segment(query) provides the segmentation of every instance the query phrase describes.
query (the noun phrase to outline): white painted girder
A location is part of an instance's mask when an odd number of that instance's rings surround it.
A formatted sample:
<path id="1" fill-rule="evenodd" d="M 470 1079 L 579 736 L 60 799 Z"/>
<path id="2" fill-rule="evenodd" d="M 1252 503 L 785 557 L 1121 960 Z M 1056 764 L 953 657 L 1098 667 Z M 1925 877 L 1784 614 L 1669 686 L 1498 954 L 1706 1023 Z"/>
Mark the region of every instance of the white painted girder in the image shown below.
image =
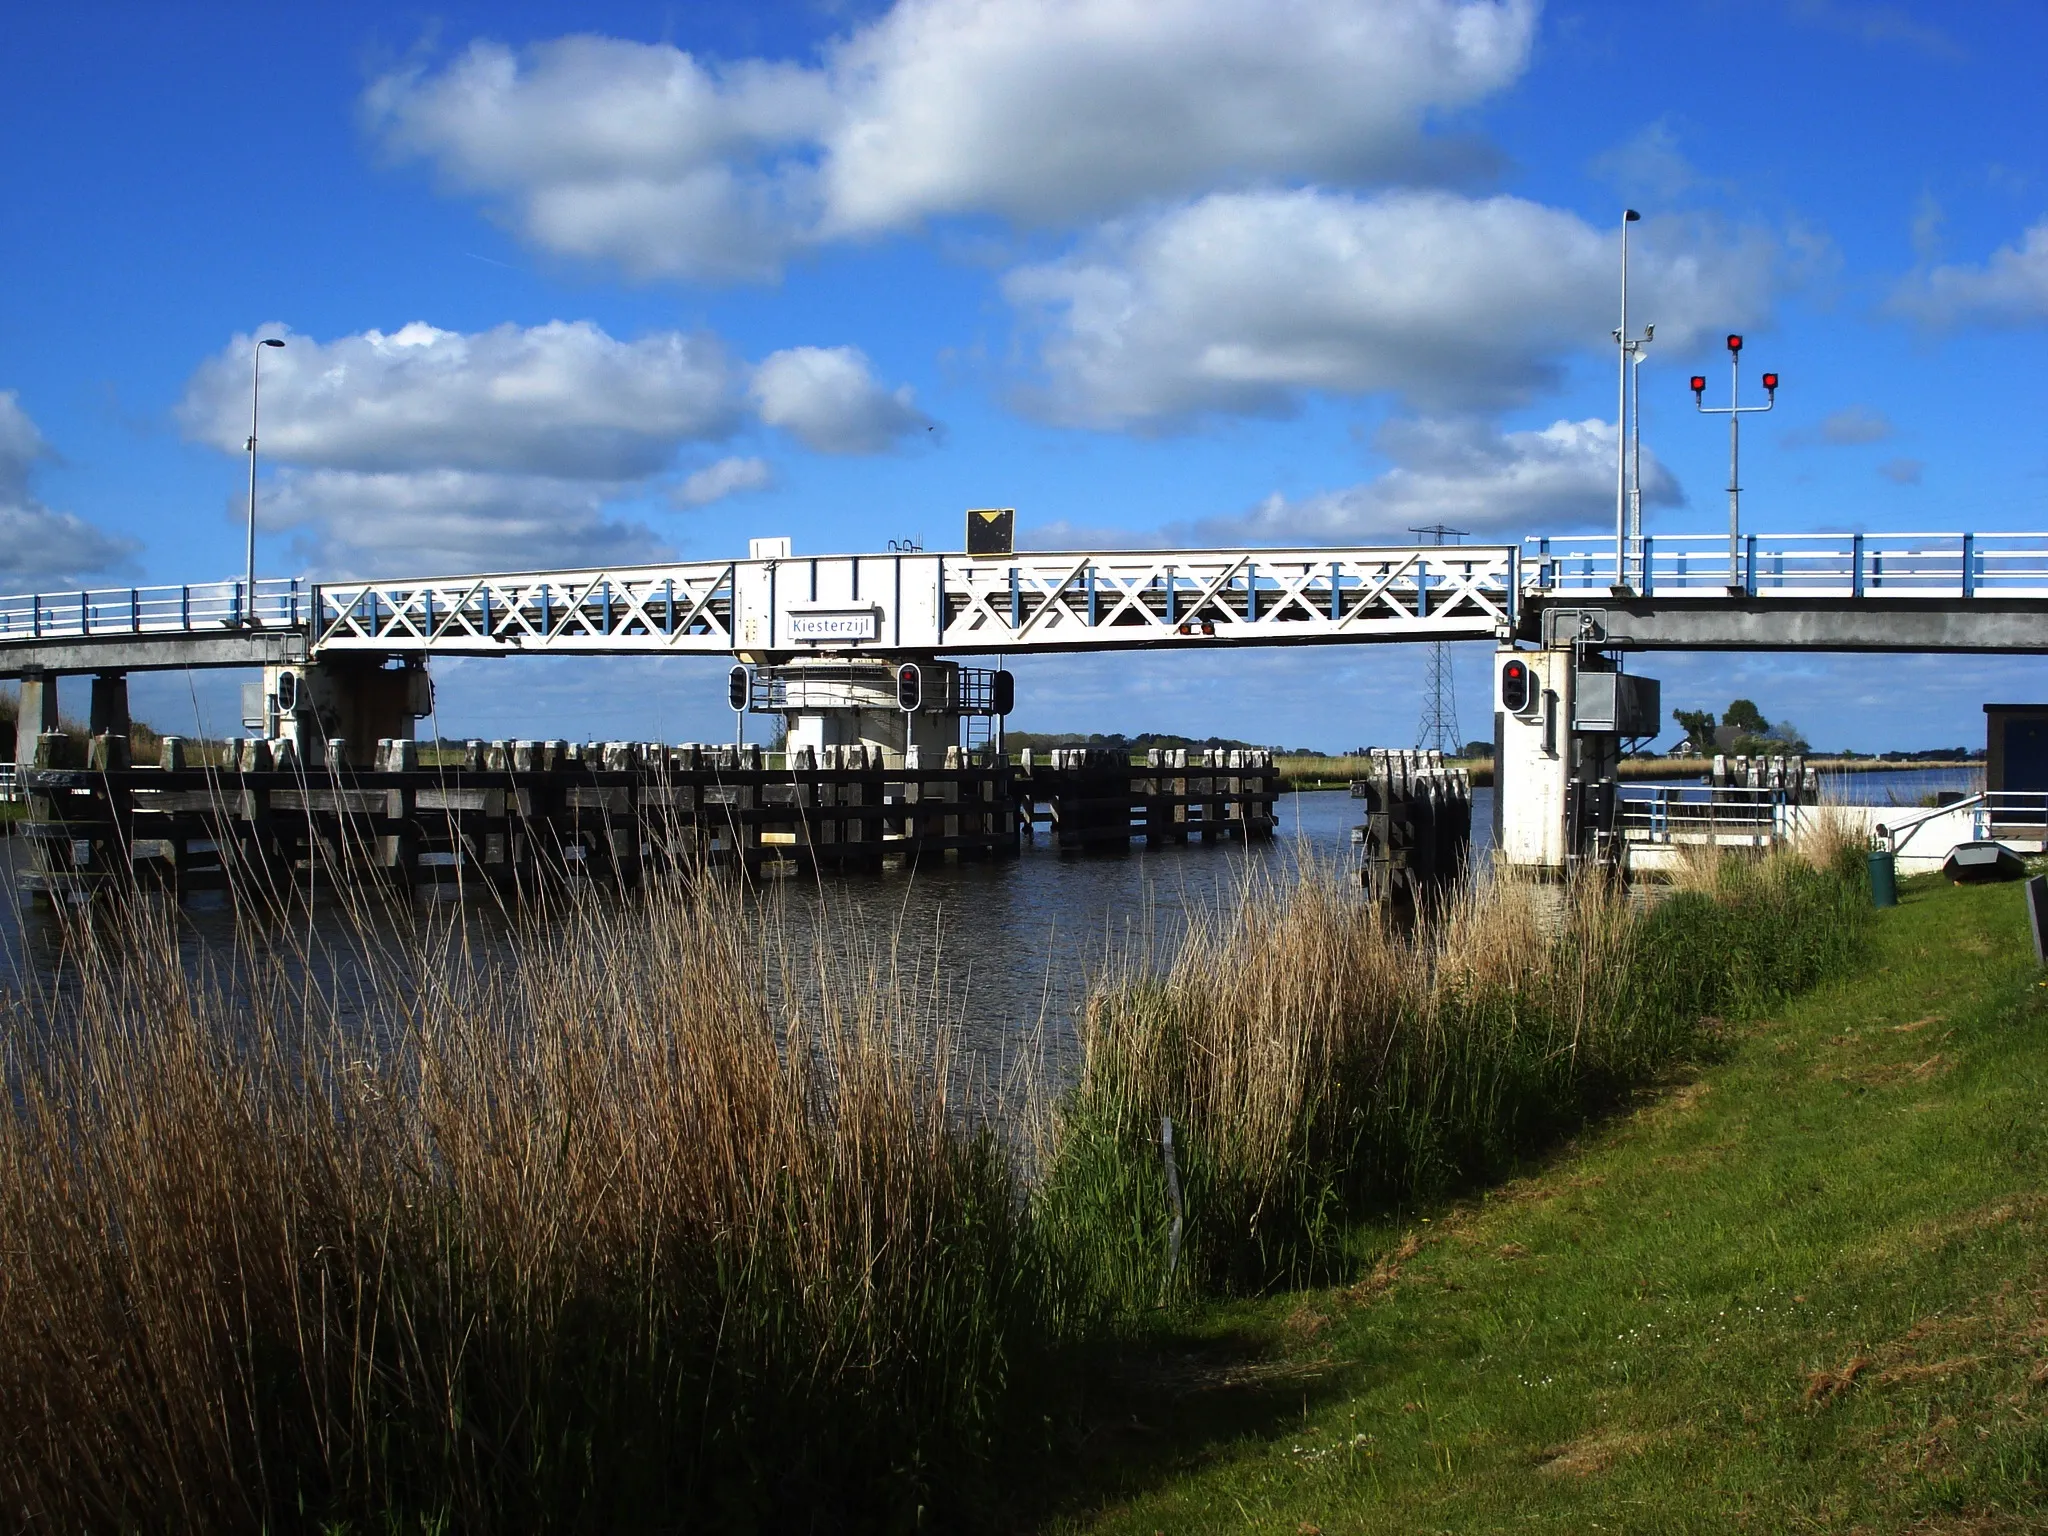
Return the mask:
<path id="1" fill-rule="evenodd" d="M 809 557 L 321 586 L 315 590 L 313 649 L 436 654 L 570 653 L 643 654 L 1004 653 L 1143 648 L 1197 643 L 1260 644 L 1496 637 L 1509 631 L 1515 616 L 1519 551 L 1507 546 L 1059 553 L 980 558 L 932 553 Z"/>
<path id="2" fill-rule="evenodd" d="M 125 640 L 185 658 L 195 637 L 281 632 L 307 637 L 313 649 L 426 654 L 743 654 L 787 658 L 819 653 L 980 653 L 1499 637 L 1533 614 L 1588 598 L 1598 607 L 1630 603 L 1637 638 L 1618 628 L 1615 643 L 1739 648 L 2048 649 L 2029 622 L 2048 615 L 2048 533 L 1746 534 L 1732 554 L 1723 535 L 1657 535 L 1634 542 L 1620 563 L 1613 538 L 1529 538 L 1522 548 L 1487 546 L 1040 553 L 990 558 L 909 552 L 309 585 L 299 579 L 262 581 L 251 598 L 241 582 L 0 596 L 0 659 L 23 669 L 84 666 L 64 645 Z M 1642 604 L 1669 598 L 1687 606 L 1666 634 L 1643 630 Z M 1844 639 L 1843 613 L 1864 613 L 1869 623 Z M 1834 615 L 1826 632 L 1799 628 L 1814 615 Z M 120 667 L 157 664 L 121 651 Z"/>

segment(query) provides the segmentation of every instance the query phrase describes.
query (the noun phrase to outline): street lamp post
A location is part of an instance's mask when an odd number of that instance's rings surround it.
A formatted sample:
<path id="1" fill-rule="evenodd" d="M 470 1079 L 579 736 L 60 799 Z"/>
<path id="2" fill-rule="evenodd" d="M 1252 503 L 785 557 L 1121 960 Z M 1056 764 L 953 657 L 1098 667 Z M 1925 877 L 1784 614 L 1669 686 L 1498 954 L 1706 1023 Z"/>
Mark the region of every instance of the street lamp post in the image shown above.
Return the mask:
<path id="1" fill-rule="evenodd" d="M 1640 567 L 1643 557 L 1642 487 L 1641 483 L 1640 368 L 1647 356 L 1647 346 L 1655 330 L 1653 326 L 1646 326 L 1644 340 L 1634 348 L 1631 363 L 1632 406 L 1631 410 L 1630 537 Z M 1638 570 L 1644 581 L 1649 581 L 1647 572 Z"/>
<path id="2" fill-rule="evenodd" d="M 251 627 L 257 623 L 256 598 L 257 425 L 260 384 L 260 358 L 265 347 L 284 347 L 284 341 L 277 338 L 265 338 L 256 342 L 252 349 L 252 376 L 251 427 L 246 447 L 249 459 L 248 492 L 246 618 Z"/>
<path id="3" fill-rule="evenodd" d="M 1776 372 L 1764 372 L 1761 380 L 1767 392 L 1766 404 L 1745 406 L 1739 403 L 1739 364 L 1744 338 L 1731 332 L 1725 339 L 1731 362 L 1731 399 L 1728 407 L 1706 407 L 1702 401 L 1707 379 L 1699 375 L 1692 376 L 1689 383 L 1695 395 L 1696 407 L 1702 414 L 1728 414 L 1730 419 L 1729 528 L 1729 565 L 1728 588 L 1732 593 L 1746 589 L 1740 569 L 1739 466 L 1739 424 L 1742 415 L 1769 411 L 1774 408 L 1779 376 Z"/>
<path id="4" fill-rule="evenodd" d="M 1617 558 L 1614 586 L 1616 596 L 1629 592 L 1628 556 L 1631 527 L 1630 441 L 1631 391 L 1634 369 L 1655 330 L 1649 325 L 1640 338 L 1630 335 L 1628 312 L 1628 261 L 1629 225 L 1641 218 L 1635 209 L 1625 209 L 1621 229 L 1621 323 L 1613 333 L 1619 347 L 1617 439 Z M 1640 537 L 1638 488 L 1635 502 L 1636 522 L 1635 533 Z M 1638 446 L 1637 470 L 1639 475 L 1639 427 L 1635 435 Z"/>

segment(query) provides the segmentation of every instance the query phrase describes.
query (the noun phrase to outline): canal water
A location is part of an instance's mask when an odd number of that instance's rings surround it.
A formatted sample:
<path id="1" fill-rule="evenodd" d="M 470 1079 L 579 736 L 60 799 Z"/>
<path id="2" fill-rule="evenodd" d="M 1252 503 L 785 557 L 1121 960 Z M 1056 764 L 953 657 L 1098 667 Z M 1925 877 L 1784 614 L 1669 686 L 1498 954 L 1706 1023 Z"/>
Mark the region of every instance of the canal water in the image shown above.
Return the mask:
<path id="1" fill-rule="evenodd" d="M 1272 841 L 1247 845 L 1220 841 L 1152 850 L 1135 841 L 1128 852 L 1063 855 L 1050 848 L 1044 832 L 1014 860 L 956 864 L 930 863 L 919 869 L 856 877 L 792 877 L 764 882 L 755 899 L 772 904 L 796 954 L 808 953 L 811 935 L 822 920 L 840 937 L 895 947 L 901 968 L 927 980 L 943 1011 L 964 1024 L 963 1047 L 995 1071 L 1024 1042 L 1056 1059 L 1066 1055 L 1089 978 L 1113 960 L 1164 965 L 1179 946 L 1191 917 L 1230 909 L 1250 876 L 1287 876 L 1303 858 L 1350 868 L 1357 857 L 1349 833 L 1360 821 L 1360 804 L 1341 791 L 1286 793 L 1275 804 L 1280 828 Z M 29 906 L 17 893 L 16 868 L 26 849 L 22 839 L 0 839 L 0 985 L 50 976 L 59 963 L 60 927 L 50 913 Z M 187 956 L 195 964 L 232 955 L 233 918 L 218 895 L 201 894 L 185 906 Z M 1490 846 L 1491 790 L 1475 790 L 1475 851 L 1482 859 Z M 344 942 L 343 921 L 335 908 L 316 903 L 314 924 Z M 477 928 L 487 935 L 503 935 L 503 919 L 479 901 Z"/>
<path id="2" fill-rule="evenodd" d="M 770 903 L 801 954 L 819 921 L 866 944 L 894 945 L 901 966 L 926 979 L 941 1008 L 964 1024 L 963 1046 L 995 1072 L 1014 1050 L 1028 1047 L 1057 1061 L 1067 1055 L 1090 977 L 1114 961 L 1163 966 L 1180 945 L 1191 917 L 1230 910 L 1250 876 L 1287 876 L 1303 858 L 1351 869 L 1356 858 L 1349 834 L 1360 818 L 1360 804 L 1341 791 L 1287 793 L 1276 804 L 1280 827 L 1273 841 L 1247 846 L 1226 842 L 1082 855 L 1061 855 L 1042 836 L 1015 860 L 947 865 L 861 877 L 793 878 L 766 882 L 755 899 Z M 58 963 L 60 933 L 51 915 L 27 906 L 17 893 L 16 867 L 25 852 L 22 839 L 0 838 L 0 986 L 50 976 Z M 1915 805 L 1941 791 L 1972 793 L 1981 787 L 1981 770 L 1941 770 L 1826 775 L 1824 791 L 1839 803 Z M 229 957 L 235 933 L 231 915 L 217 897 L 188 903 L 186 949 L 192 963 Z M 1491 841 L 1492 791 L 1474 790 L 1474 856 L 1484 860 Z M 327 923 L 339 941 L 343 924 L 332 908 L 315 907 L 315 928 Z M 502 936 L 503 920 L 484 908 L 477 928 Z"/>
<path id="3" fill-rule="evenodd" d="M 1883 806 L 1920 806 L 1939 793 L 1953 793 L 1967 796 L 1982 792 L 1985 783 L 1983 768 L 1943 768 L 1892 771 L 1828 772 L 1822 774 L 1822 793 L 1825 798 L 1839 804 Z"/>

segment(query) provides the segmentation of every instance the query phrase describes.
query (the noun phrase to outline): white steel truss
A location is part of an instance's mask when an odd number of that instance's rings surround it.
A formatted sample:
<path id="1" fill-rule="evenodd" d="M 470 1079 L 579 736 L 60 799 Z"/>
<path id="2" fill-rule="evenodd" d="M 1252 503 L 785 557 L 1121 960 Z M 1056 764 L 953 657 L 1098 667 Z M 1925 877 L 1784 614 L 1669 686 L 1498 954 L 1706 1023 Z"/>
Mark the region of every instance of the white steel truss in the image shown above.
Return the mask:
<path id="1" fill-rule="evenodd" d="M 1523 546 L 1408 546 L 1380 548 L 1043 553 L 981 558 L 918 551 L 313 585 L 298 579 L 193 586 L 80 591 L 0 597 L 0 654 L 34 654 L 53 643 L 286 631 L 307 634 L 312 650 L 484 655 L 514 652 L 743 655 L 792 660 L 810 654 L 995 654 L 1155 647 L 1499 638 L 1513 632 L 1523 601 L 1552 606 L 1580 595 L 1609 596 L 1618 576 L 1613 538 L 1531 538 Z M 1996 602 L 2048 602 L 2048 533 L 1746 535 L 1732 560 L 1721 535 L 1646 537 L 1629 573 L 1643 596 L 1779 606 L 1878 599 L 1964 612 Z"/>
<path id="2" fill-rule="evenodd" d="M 734 561 L 662 567 L 318 586 L 313 594 L 314 649 L 500 654 L 508 650 L 559 652 L 728 652 L 735 649 L 731 625 Z"/>
<path id="3" fill-rule="evenodd" d="M 1062 553 L 979 558 L 927 553 L 818 557 L 319 586 L 313 590 L 313 649 L 501 655 L 506 650 L 601 653 L 987 653 L 1145 648 L 1195 643 L 1258 644 L 1501 637 L 1515 620 L 1519 552 L 1510 546 Z"/>

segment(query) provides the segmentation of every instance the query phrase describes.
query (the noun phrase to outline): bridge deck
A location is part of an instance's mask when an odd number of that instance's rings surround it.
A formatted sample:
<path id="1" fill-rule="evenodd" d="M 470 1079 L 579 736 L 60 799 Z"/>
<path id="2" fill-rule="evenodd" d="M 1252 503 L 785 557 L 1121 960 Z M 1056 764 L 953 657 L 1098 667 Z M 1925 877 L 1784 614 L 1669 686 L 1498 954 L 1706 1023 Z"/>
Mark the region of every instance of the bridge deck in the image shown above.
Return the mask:
<path id="1" fill-rule="evenodd" d="M 1618 649 L 2048 650 L 2048 534 L 1750 535 L 1734 550 L 1718 535 L 1652 536 L 1632 543 L 1618 563 L 1614 538 L 1530 538 L 1521 546 L 1437 546 L 1036 553 L 980 558 L 934 553 L 817 556 L 351 583 L 266 582 L 100 590 L 0 598 L 0 673 L 256 664 L 342 650 L 390 655 L 685 654 L 789 658 L 824 652 L 1002 654 L 1176 647 L 1555 637 L 1559 624 Z"/>

